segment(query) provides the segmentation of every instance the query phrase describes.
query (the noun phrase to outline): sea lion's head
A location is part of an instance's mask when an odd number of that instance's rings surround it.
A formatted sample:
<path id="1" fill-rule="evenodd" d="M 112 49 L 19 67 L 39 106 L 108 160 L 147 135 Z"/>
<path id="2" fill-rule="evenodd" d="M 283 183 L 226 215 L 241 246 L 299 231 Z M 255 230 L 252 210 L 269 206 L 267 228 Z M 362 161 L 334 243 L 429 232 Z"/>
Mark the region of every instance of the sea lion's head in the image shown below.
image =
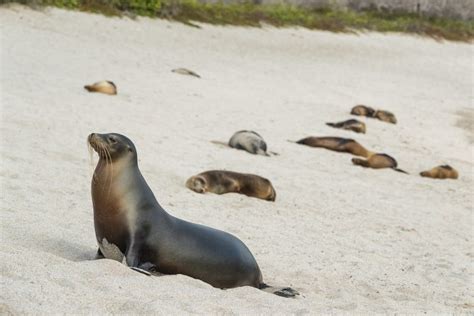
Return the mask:
<path id="1" fill-rule="evenodd" d="M 96 133 L 93 133 L 88 136 L 88 142 L 92 148 L 96 151 L 101 159 L 109 160 L 113 161 L 122 160 L 137 161 L 137 156 L 136 149 L 133 143 L 130 139 L 123 135 L 115 133 L 100 134 Z"/>
<path id="2" fill-rule="evenodd" d="M 187 180 L 185 185 L 190 189 L 196 192 L 201 193 L 205 193 L 206 191 L 206 182 L 204 178 L 198 175 L 199 176 L 193 176 L 191 177 Z"/>

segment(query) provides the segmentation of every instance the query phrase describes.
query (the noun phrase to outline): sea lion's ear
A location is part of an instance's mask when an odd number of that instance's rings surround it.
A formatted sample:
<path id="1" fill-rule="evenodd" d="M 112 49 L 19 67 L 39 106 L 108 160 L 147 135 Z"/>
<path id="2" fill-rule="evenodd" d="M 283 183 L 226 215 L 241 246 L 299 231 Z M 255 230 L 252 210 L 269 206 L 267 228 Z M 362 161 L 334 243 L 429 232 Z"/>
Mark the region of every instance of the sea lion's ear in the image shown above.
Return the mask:
<path id="1" fill-rule="evenodd" d="M 128 145 L 128 150 L 129 152 L 133 152 L 133 149 L 129 146 Z"/>

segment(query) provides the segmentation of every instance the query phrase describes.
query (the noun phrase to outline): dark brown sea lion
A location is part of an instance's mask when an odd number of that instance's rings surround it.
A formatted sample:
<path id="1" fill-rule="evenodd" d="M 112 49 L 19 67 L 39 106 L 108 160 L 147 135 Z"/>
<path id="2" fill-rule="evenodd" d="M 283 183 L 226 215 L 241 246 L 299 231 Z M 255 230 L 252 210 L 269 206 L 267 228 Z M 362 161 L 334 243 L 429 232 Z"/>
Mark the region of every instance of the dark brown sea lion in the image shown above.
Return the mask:
<path id="1" fill-rule="evenodd" d="M 373 154 L 373 153 L 365 148 L 353 139 L 342 138 L 338 137 L 307 137 L 296 142 L 296 143 L 306 145 L 312 147 L 318 147 L 323 148 L 334 151 L 340 152 L 344 152 L 352 154 L 357 156 L 368 157 Z"/>
<path id="2" fill-rule="evenodd" d="M 420 174 L 422 177 L 426 177 L 440 179 L 457 179 L 459 175 L 458 174 L 457 170 L 452 167 L 448 165 L 442 165 L 433 168 L 429 170 L 421 172 Z"/>
<path id="3" fill-rule="evenodd" d="M 374 115 L 373 117 L 378 119 L 382 121 L 394 124 L 398 123 L 397 122 L 397 120 L 394 114 L 388 111 L 381 110 L 377 110 Z"/>
<path id="4" fill-rule="evenodd" d="M 251 174 L 244 174 L 235 172 L 219 170 L 210 170 L 191 177 L 186 181 L 186 187 L 196 192 L 201 193 L 211 192 L 216 194 L 235 193 L 240 193 L 249 196 L 271 201 L 275 201 L 276 197 L 276 192 L 269 180 L 259 176 Z"/>
<path id="5" fill-rule="evenodd" d="M 99 245 L 97 256 L 121 260 L 120 253 L 129 267 L 167 274 L 184 274 L 201 280 L 219 288 L 229 288 L 241 286 L 251 286 L 283 296 L 296 296 L 297 292 L 289 288 L 276 288 L 268 286 L 262 282 L 262 275 L 256 260 L 244 243 L 234 236 L 225 232 L 179 219 L 166 212 L 159 204 L 138 168 L 137 152 L 133 142 L 121 134 L 91 134 L 88 138 L 89 145 L 99 154 L 99 159 L 92 181 L 92 199 L 94 210 L 94 222 L 97 241 Z"/>
<path id="6" fill-rule="evenodd" d="M 350 119 L 345 121 L 334 123 L 326 123 L 326 125 L 337 128 L 345 129 L 346 130 L 350 130 L 359 133 L 365 133 L 366 131 L 366 124 L 358 120 L 352 119 Z"/>
<path id="7" fill-rule="evenodd" d="M 353 115 L 364 116 L 368 117 L 372 117 L 374 115 L 375 111 L 373 108 L 363 105 L 358 105 L 352 108 L 350 113 Z"/>
<path id="8" fill-rule="evenodd" d="M 95 92 L 107 94 L 112 95 L 116 95 L 117 93 L 117 89 L 115 84 L 111 81 L 101 81 L 93 84 L 84 86 L 85 89 L 90 92 Z"/>
<path id="9" fill-rule="evenodd" d="M 374 154 L 370 156 L 369 156 L 367 160 L 357 158 L 353 158 L 352 161 L 353 164 L 368 168 L 379 169 L 386 168 L 390 168 L 394 170 L 400 172 L 408 174 L 407 173 L 407 172 L 403 170 L 397 168 L 398 164 L 396 160 L 392 157 L 386 154 Z"/>

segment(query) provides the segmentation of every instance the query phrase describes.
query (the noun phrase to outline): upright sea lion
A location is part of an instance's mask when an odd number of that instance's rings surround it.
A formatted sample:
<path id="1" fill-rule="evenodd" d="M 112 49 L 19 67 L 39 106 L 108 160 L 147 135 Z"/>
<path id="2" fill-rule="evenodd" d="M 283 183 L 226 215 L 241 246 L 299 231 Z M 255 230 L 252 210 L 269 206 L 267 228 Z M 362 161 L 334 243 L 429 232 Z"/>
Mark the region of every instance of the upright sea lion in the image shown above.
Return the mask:
<path id="1" fill-rule="evenodd" d="M 176 68 L 178 69 L 173 69 L 172 72 L 185 75 L 193 76 L 199 78 L 201 78 L 200 75 L 199 75 L 193 71 L 190 70 L 185 68 Z"/>
<path id="2" fill-rule="evenodd" d="M 457 170 L 452 167 L 448 165 L 442 165 L 433 168 L 427 171 L 424 171 L 419 174 L 423 177 L 427 177 L 439 179 L 446 179 L 448 178 L 453 179 L 457 179 L 459 175 L 458 174 Z"/>
<path id="3" fill-rule="evenodd" d="M 270 291 L 278 295 L 290 297 L 299 294 L 290 288 L 277 289 L 262 283 L 262 275 L 256 260 L 244 243 L 234 236 L 225 232 L 179 219 L 167 213 L 159 204 L 138 168 L 137 152 L 133 142 L 121 134 L 111 134 L 91 134 L 88 138 L 89 145 L 99 154 L 99 159 L 92 181 L 92 199 L 94 211 L 94 221 L 96 236 L 99 247 L 97 256 L 117 259 L 117 253 L 122 254 L 127 265 L 131 267 L 168 274 L 184 274 L 201 280 L 219 288 L 229 288 L 241 286 L 250 286 Z"/>
<path id="4" fill-rule="evenodd" d="M 334 151 L 340 152 L 344 152 L 352 154 L 357 156 L 368 157 L 373 154 L 373 153 L 365 148 L 360 144 L 354 140 L 345 138 L 335 137 L 307 137 L 296 142 L 296 143 L 306 145 L 312 147 L 318 147 L 323 148 Z"/>
<path id="5" fill-rule="evenodd" d="M 210 170 L 191 177 L 186 181 L 186 187 L 196 192 L 200 193 L 213 192 L 211 193 L 222 194 L 234 192 L 270 201 L 275 201 L 276 197 L 276 193 L 271 183 L 268 179 L 252 174 L 244 174 L 235 172 L 219 170 Z"/>
<path id="6" fill-rule="evenodd" d="M 246 151 L 253 154 L 257 154 L 267 156 L 271 156 L 267 152 L 267 145 L 262 136 L 253 131 L 243 130 L 235 133 L 230 139 L 228 143 L 230 147 Z"/>
<path id="7" fill-rule="evenodd" d="M 111 81 L 101 81 L 93 84 L 84 86 L 85 89 L 90 92 L 97 92 L 112 95 L 116 95 L 117 93 L 117 89 L 115 84 Z"/>
<path id="8" fill-rule="evenodd" d="M 388 123 L 396 124 L 397 122 L 397 120 L 394 114 L 388 111 L 381 110 L 377 110 L 373 116 L 373 117 L 385 122 L 390 122 Z"/>
<path id="9" fill-rule="evenodd" d="M 352 108 L 350 113 L 353 115 L 364 116 L 368 117 L 372 117 L 374 115 L 375 111 L 373 108 L 363 105 L 358 105 Z"/>
<path id="10" fill-rule="evenodd" d="M 352 158 L 352 162 L 353 164 L 362 166 L 362 167 L 378 169 L 386 168 L 390 168 L 394 170 L 400 172 L 408 174 L 407 173 L 407 172 L 403 170 L 397 168 L 398 163 L 397 162 L 394 158 L 386 154 L 381 153 L 383 154 L 374 154 L 372 155 L 366 160 L 361 159 L 357 158 Z"/>
<path id="11" fill-rule="evenodd" d="M 358 120 L 352 119 L 348 120 L 336 123 L 326 123 L 326 125 L 337 128 L 345 129 L 346 130 L 350 130 L 359 133 L 365 133 L 366 131 L 366 124 Z"/>

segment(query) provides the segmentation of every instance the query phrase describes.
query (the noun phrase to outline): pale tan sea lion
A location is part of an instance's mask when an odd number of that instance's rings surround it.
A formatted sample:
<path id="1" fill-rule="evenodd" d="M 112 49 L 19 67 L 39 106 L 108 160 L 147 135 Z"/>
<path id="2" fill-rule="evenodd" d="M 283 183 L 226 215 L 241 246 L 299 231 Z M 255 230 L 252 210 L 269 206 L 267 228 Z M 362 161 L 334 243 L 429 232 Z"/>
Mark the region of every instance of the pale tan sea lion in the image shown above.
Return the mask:
<path id="1" fill-rule="evenodd" d="M 109 134 L 91 134 L 88 138 L 89 143 L 100 157 L 92 179 L 92 199 L 94 211 L 94 222 L 96 237 L 99 247 L 97 258 L 112 258 L 116 260 L 124 260 L 127 265 L 140 271 L 168 274 L 183 274 L 206 282 L 217 288 L 230 288 L 242 286 L 252 286 L 284 297 L 293 297 L 299 293 L 290 288 L 279 288 L 271 287 L 263 283 L 260 269 L 253 255 L 244 243 L 236 237 L 228 233 L 202 225 L 191 223 L 172 216 L 161 207 L 138 168 L 137 151 L 132 141 L 123 135 L 113 133 Z"/>
<path id="2" fill-rule="evenodd" d="M 115 84 L 111 81 L 101 81 L 93 84 L 84 86 L 85 89 L 90 92 L 95 92 L 112 95 L 116 95 L 117 93 L 117 89 Z"/>
<path id="3" fill-rule="evenodd" d="M 201 78 L 200 75 L 199 75 L 195 72 L 185 68 L 176 68 L 178 69 L 173 69 L 172 72 L 184 75 L 195 76 L 193 77 Z"/>
<path id="4" fill-rule="evenodd" d="M 326 125 L 337 128 L 345 129 L 346 130 L 350 130 L 359 133 L 365 133 L 366 131 L 366 124 L 358 120 L 352 119 L 350 119 L 345 121 L 334 123 L 326 123 Z"/>
<path id="5" fill-rule="evenodd" d="M 196 192 L 201 193 L 211 192 L 216 194 L 237 193 L 270 201 L 275 201 L 276 197 L 276 193 L 271 183 L 268 179 L 252 174 L 246 174 L 229 171 L 219 170 L 210 170 L 191 177 L 186 181 L 186 187 Z"/>
<path id="6" fill-rule="evenodd" d="M 335 137 L 307 137 L 296 142 L 296 143 L 306 145 L 312 147 L 324 148 L 330 150 L 340 152 L 344 152 L 352 154 L 357 156 L 368 157 L 374 153 L 365 148 L 360 144 L 354 140 L 345 138 Z"/>
<path id="7" fill-rule="evenodd" d="M 458 179 L 459 174 L 458 174 L 457 170 L 452 167 L 448 165 L 440 165 L 429 170 L 421 172 L 420 174 L 422 177 L 426 177 L 438 179 Z"/>

